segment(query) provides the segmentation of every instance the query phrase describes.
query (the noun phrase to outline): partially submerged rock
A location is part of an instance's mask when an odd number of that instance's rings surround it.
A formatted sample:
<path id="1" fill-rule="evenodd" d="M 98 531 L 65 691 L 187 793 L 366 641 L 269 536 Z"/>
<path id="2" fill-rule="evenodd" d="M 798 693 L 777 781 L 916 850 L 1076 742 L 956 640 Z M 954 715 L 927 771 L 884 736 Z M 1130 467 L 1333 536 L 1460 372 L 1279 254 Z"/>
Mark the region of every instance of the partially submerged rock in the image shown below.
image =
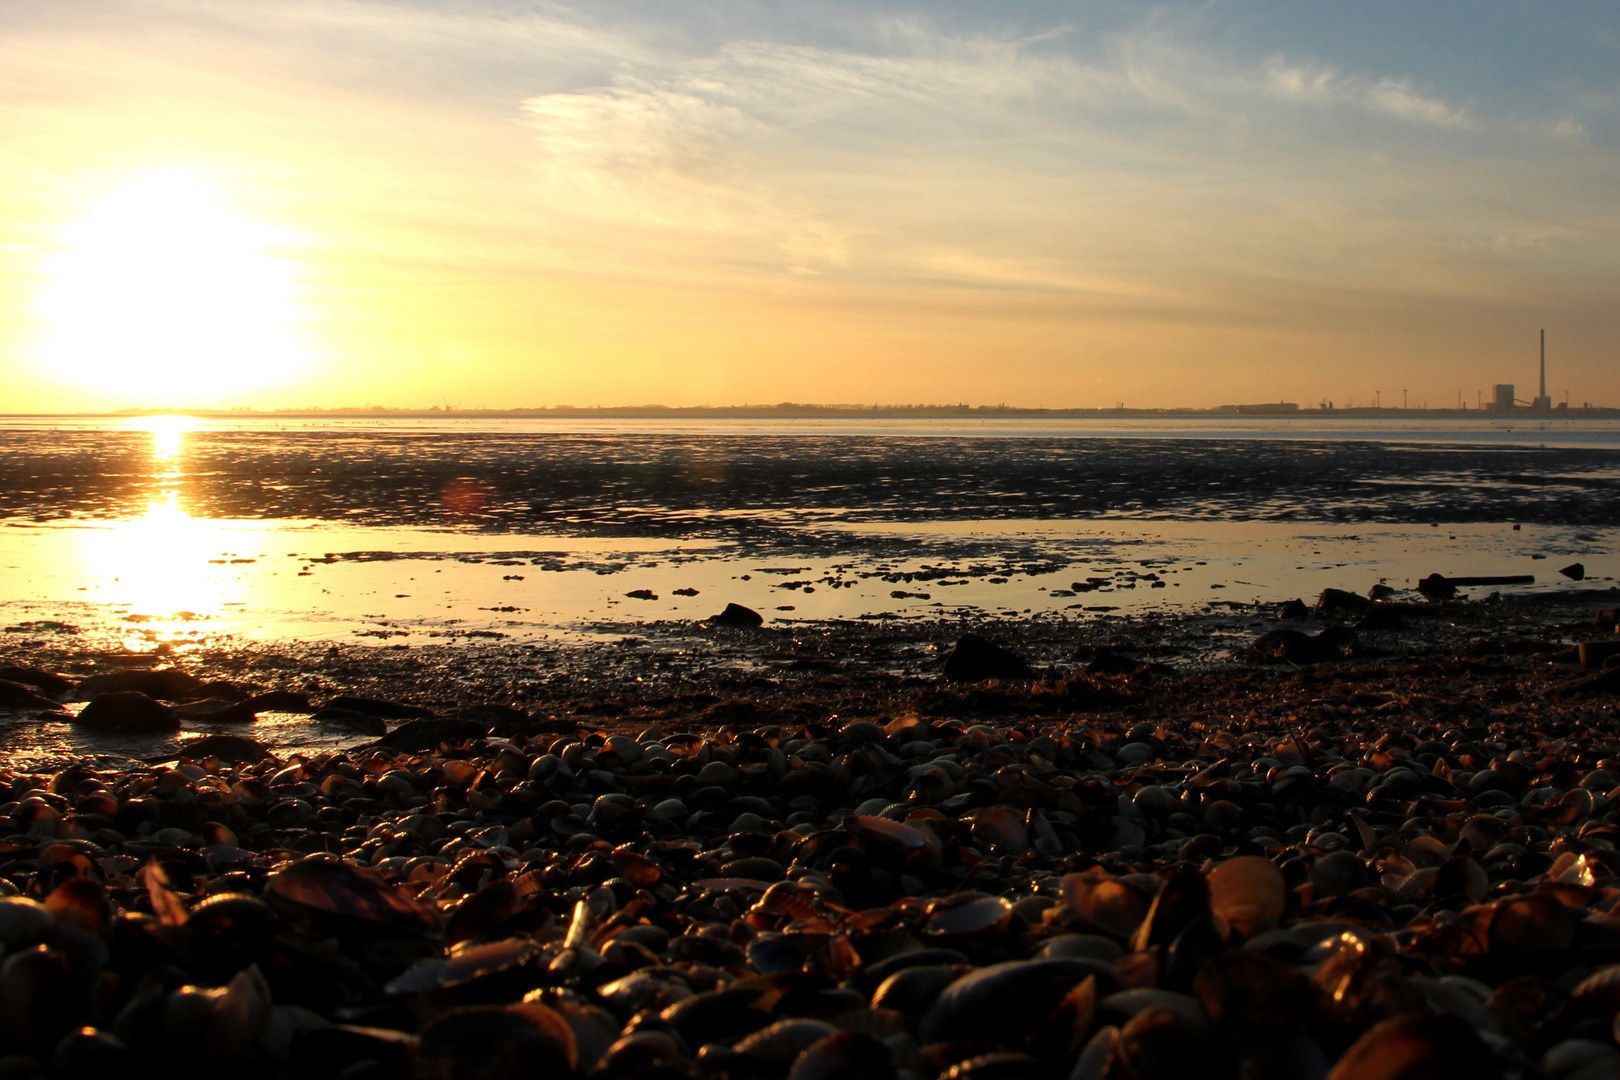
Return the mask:
<path id="1" fill-rule="evenodd" d="M 756 611 L 740 604 L 728 603 L 725 609 L 720 613 L 707 619 L 708 623 L 715 625 L 739 627 L 760 627 L 763 622 L 763 616 Z"/>
<path id="2" fill-rule="evenodd" d="M 131 692 L 141 694 L 149 698 L 173 701 L 185 700 L 193 696 L 203 680 L 176 668 L 153 669 L 132 668 L 87 677 L 74 685 L 68 696 L 68 700 L 91 701 L 103 694 Z"/>
<path id="3" fill-rule="evenodd" d="M 944 665 L 944 679 L 955 682 L 978 682 L 991 679 L 1031 679 L 1035 675 L 1025 659 L 1012 651 L 974 634 L 966 634 L 958 639 Z"/>
<path id="4" fill-rule="evenodd" d="M 109 691 L 98 693 L 74 719 L 73 723 L 105 733 L 121 734 L 154 733 L 180 730 L 181 721 L 174 711 L 143 693 L 135 691 Z"/>

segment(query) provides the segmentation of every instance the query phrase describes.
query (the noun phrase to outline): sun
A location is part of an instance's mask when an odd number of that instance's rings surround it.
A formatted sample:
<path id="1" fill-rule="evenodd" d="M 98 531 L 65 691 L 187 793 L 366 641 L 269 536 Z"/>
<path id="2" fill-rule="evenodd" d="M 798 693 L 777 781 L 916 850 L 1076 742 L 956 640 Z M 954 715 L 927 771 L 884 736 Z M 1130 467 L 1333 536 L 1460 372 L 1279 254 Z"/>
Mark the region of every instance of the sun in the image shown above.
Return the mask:
<path id="1" fill-rule="evenodd" d="M 133 404 L 179 405 L 208 402 L 251 388 L 285 380 L 308 361 L 295 263 L 272 252 L 289 246 L 292 236 L 222 209 L 210 184 L 190 174 L 164 173 L 139 176 L 104 199 L 82 221 L 66 230 L 64 246 L 50 255 L 37 303 L 45 326 L 38 360 L 56 378 L 126 398 Z"/>

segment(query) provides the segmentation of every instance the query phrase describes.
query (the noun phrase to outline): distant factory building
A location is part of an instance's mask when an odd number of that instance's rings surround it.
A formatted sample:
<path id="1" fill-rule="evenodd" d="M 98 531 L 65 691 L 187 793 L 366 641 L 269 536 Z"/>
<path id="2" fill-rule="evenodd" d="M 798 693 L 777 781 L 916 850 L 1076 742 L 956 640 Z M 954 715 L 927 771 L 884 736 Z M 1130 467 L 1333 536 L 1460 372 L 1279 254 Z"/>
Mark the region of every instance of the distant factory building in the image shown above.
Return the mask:
<path id="1" fill-rule="evenodd" d="M 1540 356 L 1539 395 L 1527 402 L 1516 401 L 1514 384 L 1495 384 L 1493 400 L 1485 407 L 1492 413 L 1502 415 L 1514 413 L 1518 407 L 1537 414 L 1553 411 L 1553 404 L 1546 388 L 1546 338 L 1544 328 L 1540 334 Z"/>
<path id="2" fill-rule="evenodd" d="M 1235 404 L 1218 406 L 1217 411 L 1222 413 L 1271 415 L 1280 414 L 1297 413 L 1300 407 L 1297 403 L 1280 402 L 1263 404 Z"/>

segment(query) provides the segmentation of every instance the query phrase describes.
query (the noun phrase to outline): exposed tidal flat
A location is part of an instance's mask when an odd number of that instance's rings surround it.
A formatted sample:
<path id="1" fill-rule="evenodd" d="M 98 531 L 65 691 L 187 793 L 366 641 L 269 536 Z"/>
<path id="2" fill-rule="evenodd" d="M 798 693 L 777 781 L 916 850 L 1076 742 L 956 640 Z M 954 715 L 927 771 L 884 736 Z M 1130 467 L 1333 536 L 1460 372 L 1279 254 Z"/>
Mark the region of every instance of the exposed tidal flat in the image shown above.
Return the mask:
<path id="1" fill-rule="evenodd" d="M 7 628 L 0 637 L 9 797 L 0 812 L 0 1032 L 9 1076 L 195 1064 L 261 1075 L 773 1077 L 1613 1076 L 1620 977 L 1620 731 L 1614 707 L 1614 449 L 1190 440 L 1171 448 L 1048 439 L 1004 447 L 965 437 L 933 446 L 718 446 L 686 434 L 552 446 L 542 432 L 493 449 L 469 433 L 411 449 L 343 428 L 320 436 L 193 431 L 163 455 L 149 432 L 69 439 L 53 465 L 47 439 L 5 453 L 5 552 Z M 1430 575 L 1534 578 L 1530 583 L 1415 589 Z M 708 622 L 730 602 L 757 609 L 762 626 Z"/>

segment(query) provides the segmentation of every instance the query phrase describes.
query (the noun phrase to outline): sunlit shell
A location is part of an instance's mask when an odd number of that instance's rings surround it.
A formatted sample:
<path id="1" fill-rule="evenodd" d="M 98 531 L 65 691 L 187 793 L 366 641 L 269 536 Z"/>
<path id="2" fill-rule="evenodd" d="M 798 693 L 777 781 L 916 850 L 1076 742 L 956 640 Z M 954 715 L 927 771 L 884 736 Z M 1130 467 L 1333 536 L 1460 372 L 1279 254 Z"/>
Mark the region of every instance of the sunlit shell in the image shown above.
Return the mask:
<path id="1" fill-rule="evenodd" d="M 1146 914 L 1150 901 L 1135 889 L 1113 878 L 1102 875 L 1082 873 L 1066 875 L 1061 881 L 1061 890 L 1078 925 L 1121 939 L 1128 938 L 1133 934 Z"/>
<path id="2" fill-rule="evenodd" d="M 1003 807 L 993 806 L 980 809 L 973 816 L 972 834 L 975 840 L 988 845 L 994 850 L 1021 854 L 1029 849 L 1028 833 L 1022 816 Z"/>
<path id="3" fill-rule="evenodd" d="M 264 895 L 273 903 L 285 905 L 295 913 L 342 919 L 416 935 L 430 935 L 438 932 L 440 925 L 437 913 L 413 900 L 372 871 L 326 858 L 312 857 L 293 864 L 269 878 Z"/>
<path id="4" fill-rule="evenodd" d="M 927 836 L 919 829 L 883 817 L 852 815 L 846 819 L 846 824 L 873 836 L 878 837 L 904 849 L 918 849 L 927 845 Z"/>
<path id="5" fill-rule="evenodd" d="M 957 904 L 938 911 L 930 919 L 926 926 L 927 933 L 934 935 L 949 935 L 983 933 L 993 930 L 1005 924 L 1011 916 L 1012 905 L 1002 897 L 983 897 L 963 904 Z"/>
<path id="6" fill-rule="evenodd" d="M 786 1065 L 815 1043 L 839 1030 L 831 1024 L 815 1019 L 785 1019 L 777 1022 L 740 1040 L 733 1047 L 737 1053 Z"/>
<path id="7" fill-rule="evenodd" d="M 1211 909 L 1248 937 L 1273 926 L 1287 908 L 1287 884 L 1281 870 L 1269 860 L 1259 856 L 1241 856 L 1217 865 L 1208 876 Z"/>
<path id="8" fill-rule="evenodd" d="M 1451 847 L 1430 836 L 1417 836 L 1407 841 L 1403 852 L 1406 858 L 1418 867 L 1438 866 L 1451 856 Z"/>
<path id="9" fill-rule="evenodd" d="M 658 866 L 645 856 L 633 851 L 625 850 L 613 851 L 610 857 L 617 874 L 640 888 L 646 888 L 656 884 L 662 876 Z"/>
<path id="10" fill-rule="evenodd" d="M 791 881 L 780 881 L 771 885 L 754 905 L 755 909 L 763 913 L 799 920 L 814 919 L 818 913 L 815 903 L 815 890 Z"/>
<path id="11" fill-rule="evenodd" d="M 457 948 L 448 958 L 433 958 L 421 961 L 387 984 L 386 991 L 395 995 L 423 993 L 456 986 L 521 965 L 539 953 L 539 946 L 527 938 L 510 938 L 499 941 Z"/>

